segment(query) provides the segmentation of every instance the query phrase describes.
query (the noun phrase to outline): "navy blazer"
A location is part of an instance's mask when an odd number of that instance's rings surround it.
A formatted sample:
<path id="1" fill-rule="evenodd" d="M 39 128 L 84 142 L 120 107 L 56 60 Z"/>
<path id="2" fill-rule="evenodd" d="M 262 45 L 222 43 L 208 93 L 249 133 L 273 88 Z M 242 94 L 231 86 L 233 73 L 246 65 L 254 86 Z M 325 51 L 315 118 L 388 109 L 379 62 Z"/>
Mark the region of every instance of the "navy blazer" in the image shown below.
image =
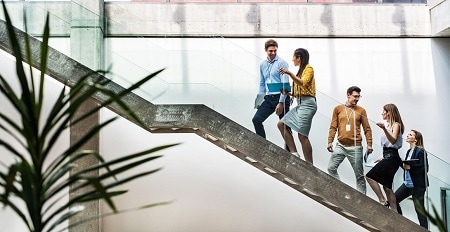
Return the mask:
<path id="1" fill-rule="evenodd" d="M 419 159 L 419 162 L 414 164 L 410 165 L 410 171 L 409 169 L 410 174 L 414 187 L 420 187 L 424 188 L 428 186 L 428 178 L 427 173 L 429 169 L 427 154 L 423 148 L 415 146 L 411 156 L 411 159 Z M 410 148 L 407 152 L 406 158 L 404 159 L 408 159 Z M 404 172 L 404 176 L 405 178 L 405 174 Z"/>

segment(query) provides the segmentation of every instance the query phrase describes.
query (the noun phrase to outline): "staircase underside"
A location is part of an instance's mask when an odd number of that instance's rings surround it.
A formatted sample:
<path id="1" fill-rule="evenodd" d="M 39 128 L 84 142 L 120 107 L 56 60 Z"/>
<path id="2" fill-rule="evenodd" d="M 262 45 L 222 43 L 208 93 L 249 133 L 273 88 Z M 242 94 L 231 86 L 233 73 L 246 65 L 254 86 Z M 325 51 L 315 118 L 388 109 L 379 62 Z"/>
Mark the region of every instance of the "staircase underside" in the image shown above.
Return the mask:
<path id="1" fill-rule="evenodd" d="M 295 157 L 283 149 L 204 105 L 155 105 L 134 94 L 130 94 L 124 97 L 125 101 L 145 125 L 145 129 L 153 133 L 194 133 L 262 171 L 339 214 L 370 231 L 427 231 L 415 223 L 404 217 L 387 209 L 377 202 L 301 159 Z M 54 49 L 50 48 L 46 74 L 71 87 L 82 76 L 93 71 Z M 12 54 L 6 31 L 6 25 L 4 21 L 0 21 L 0 48 Z M 33 53 L 32 66 L 39 68 L 40 46 L 40 41 L 31 38 L 31 49 Z M 24 32 L 16 30 L 16 34 L 23 45 L 27 36 Z M 112 82 L 109 86 L 112 91 L 120 92 L 124 88 Z M 121 109 L 111 104 L 109 109 L 122 116 L 124 115 Z M 96 96 L 96 101 L 104 102 L 104 96 Z"/>

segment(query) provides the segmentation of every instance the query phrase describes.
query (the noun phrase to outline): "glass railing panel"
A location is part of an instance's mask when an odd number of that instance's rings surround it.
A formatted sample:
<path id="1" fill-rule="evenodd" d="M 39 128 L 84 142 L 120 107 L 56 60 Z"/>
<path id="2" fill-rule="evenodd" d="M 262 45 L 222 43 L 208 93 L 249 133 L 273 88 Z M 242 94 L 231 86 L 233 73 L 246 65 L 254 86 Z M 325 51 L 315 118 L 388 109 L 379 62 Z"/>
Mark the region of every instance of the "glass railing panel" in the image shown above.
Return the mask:
<path id="1" fill-rule="evenodd" d="M 186 69 L 174 66 L 170 66 L 159 75 L 154 78 L 136 93 L 155 104 L 203 104 L 221 113 L 240 124 L 245 126 L 251 130 L 251 119 L 254 113 L 253 102 L 248 102 L 247 99 L 254 99 L 258 87 L 254 84 L 255 80 L 246 71 L 235 67 L 224 59 L 209 52 L 201 51 L 152 51 L 152 58 L 147 59 L 152 67 L 159 67 L 150 71 L 151 72 L 155 71 L 159 68 L 166 67 L 169 62 L 160 64 L 154 63 L 149 60 L 159 60 L 163 63 L 165 59 L 177 63 L 183 63 L 183 60 L 176 60 L 183 56 L 186 62 L 185 67 L 202 67 L 201 69 L 197 68 Z M 126 87 L 149 73 L 149 71 L 150 70 L 140 69 L 133 63 L 129 62 L 125 57 L 114 53 L 108 55 L 114 61 L 109 76 L 118 83 Z"/>
<path id="2" fill-rule="evenodd" d="M 12 20 L 12 22 L 11 22 L 13 26 L 21 30 L 24 30 L 24 26 L 22 18 L 23 18 L 22 5 L 24 5 L 19 2 L 13 1 L 7 1 L 6 0 L 5 5 L 8 11 L 9 17 L 13 19 L 19 19 L 17 20 Z M 3 10 L 0 10 L 0 19 L 5 20 L 5 16 Z"/>
<path id="3" fill-rule="evenodd" d="M 448 221 L 448 213 L 446 216 L 442 207 L 448 207 L 448 200 L 447 205 L 443 205 L 441 197 L 441 189 L 450 189 L 450 179 L 449 181 L 450 176 L 448 171 L 450 167 L 450 165 L 440 159 L 435 155 L 428 151 L 429 169 L 430 169 L 429 174 L 429 186 L 427 196 L 429 200 L 426 205 L 426 209 L 430 212 L 432 212 L 432 205 L 436 208 L 439 214 L 438 216 L 443 219 Z M 432 225 L 433 231 L 439 231 L 436 226 Z M 449 194 L 448 190 L 446 194 Z M 431 214 L 434 215 L 434 213 Z"/>
<path id="4" fill-rule="evenodd" d="M 42 35 L 45 22 L 46 18 L 44 16 L 49 12 L 49 23 L 52 29 L 50 32 L 52 37 L 67 36 L 67 32 L 70 32 L 71 24 L 67 17 L 71 15 L 70 3 L 66 1 L 55 2 L 39 1 L 35 1 L 31 2 L 24 2 L 24 12 L 26 15 L 27 21 L 29 25 L 27 28 L 29 34 L 34 35 Z"/>
<path id="5" fill-rule="evenodd" d="M 450 183 L 450 175 L 449 170 L 450 167 L 448 163 L 439 158 L 435 155 L 429 150 L 427 150 L 428 154 L 428 155 L 430 170 L 438 179 L 445 183 Z"/>
<path id="6" fill-rule="evenodd" d="M 23 20 L 25 16 L 27 21 L 27 25 L 26 29 L 29 34 L 37 39 L 41 40 L 44 28 L 46 16 L 47 12 L 49 15 L 49 23 L 51 27 L 49 41 L 49 45 L 68 56 L 70 56 L 70 31 L 71 25 L 68 16 L 71 12 L 70 3 L 67 1 L 56 1 L 52 2 L 48 1 L 10 1 L 6 3 L 9 15 L 12 19 L 12 25 L 21 30 L 25 31 L 25 24 Z M 0 11 L 1 18 L 4 20 L 3 11 Z"/>
<path id="7" fill-rule="evenodd" d="M 441 188 L 445 188 L 449 189 L 450 187 L 448 183 L 444 182 L 438 178 L 434 175 L 428 175 L 429 179 L 429 186 L 425 195 L 425 199 L 429 199 L 425 201 L 425 209 L 433 215 L 435 216 L 432 207 L 434 206 L 436 209 L 438 213 L 437 217 L 443 218 L 443 216 L 441 208 L 442 204 L 441 199 Z M 412 206 L 413 207 L 410 218 L 408 215 L 409 219 L 417 223 L 418 223 L 417 216 L 414 211 L 414 207 Z M 429 222 L 430 230 L 433 231 L 439 231 L 439 230 L 436 226 Z M 433 168 L 430 163 L 430 170 Z M 408 202 L 408 205 L 411 205 L 413 203 Z"/>
<path id="8" fill-rule="evenodd" d="M 25 30 L 23 19 L 25 14 L 28 25 L 27 29 L 29 34 L 34 35 L 42 35 L 45 22 L 45 17 L 46 13 L 50 13 L 50 25 L 52 25 L 52 36 L 61 36 L 67 32 L 70 27 L 70 23 L 64 19 L 70 14 L 70 7 L 67 7 L 69 3 L 62 1 L 58 2 L 40 1 L 6 1 L 5 4 L 8 10 L 10 17 L 13 18 L 12 23 L 14 26 L 21 30 Z M 3 12 L 4 11 L 0 11 L 0 18 L 4 19 Z"/>

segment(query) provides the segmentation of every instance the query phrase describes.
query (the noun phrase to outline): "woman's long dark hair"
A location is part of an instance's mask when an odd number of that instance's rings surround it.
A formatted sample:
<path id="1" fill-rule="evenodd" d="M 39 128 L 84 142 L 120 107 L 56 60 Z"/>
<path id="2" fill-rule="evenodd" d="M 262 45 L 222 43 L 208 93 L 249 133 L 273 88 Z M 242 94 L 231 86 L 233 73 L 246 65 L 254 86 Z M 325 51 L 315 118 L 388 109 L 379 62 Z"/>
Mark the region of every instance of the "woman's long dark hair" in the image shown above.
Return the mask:
<path id="1" fill-rule="evenodd" d="M 294 51 L 294 56 L 298 58 L 300 58 L 300 62 L 299 69 L 297 75 L 298 76 L 300 77 L 302 73 L 306 66 L 307 65 L 309 64 L 309 53 L 306 49 L 302 48 L 299 48 Z"/>

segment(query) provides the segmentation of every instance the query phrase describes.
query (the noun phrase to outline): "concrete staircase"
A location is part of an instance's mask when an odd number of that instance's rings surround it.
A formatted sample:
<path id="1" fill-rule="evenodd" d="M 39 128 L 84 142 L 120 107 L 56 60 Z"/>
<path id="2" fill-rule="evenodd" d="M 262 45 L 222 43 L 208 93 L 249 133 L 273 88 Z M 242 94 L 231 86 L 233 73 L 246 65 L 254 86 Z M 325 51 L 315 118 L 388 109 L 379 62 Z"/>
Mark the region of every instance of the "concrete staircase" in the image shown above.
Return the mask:
<path id="1" fill-rule="evenodd" d="M 203 105 L 155 105 L 135 94 L 129 94 L 123 98 L 145 125 L 145 129 L 152 133 L 195 133 L 206 141 L 214 144 L 247 163 L 298 191 L 364 228 L 370 231 L 427 231 L 415 223 L 404 217 L 393 212 L 375 201 L 310 164 L 293 156 L 288 152 L 276 145 L 262 138 L 254 133 L 217 112 Z M 46 74 L 71 87 L 81 76 L 94 72 L 88 68 L 54 49 L 50 48 Z M 6 25 L 4 21 L 0 21 L 0 47 L 5 51 L 12 54 L 6 31 Z M 32 66 L 39 68 L 39 59 L 40 41 L 31 38 L 31 50 L 37 54 L 33 54 Z M 112 82 L 108 87 L 115 92 L 119 92 L 124 88 Z M 22 44 L 27 36 L 24 32 L 16 30 L 16 34 Z M 124 115 L 120 108 L 113 105 L 108 108 L 122 117 Z M 105 96 L 98 95 L 95 99 L 99 102 L 103 102 Z"/>

